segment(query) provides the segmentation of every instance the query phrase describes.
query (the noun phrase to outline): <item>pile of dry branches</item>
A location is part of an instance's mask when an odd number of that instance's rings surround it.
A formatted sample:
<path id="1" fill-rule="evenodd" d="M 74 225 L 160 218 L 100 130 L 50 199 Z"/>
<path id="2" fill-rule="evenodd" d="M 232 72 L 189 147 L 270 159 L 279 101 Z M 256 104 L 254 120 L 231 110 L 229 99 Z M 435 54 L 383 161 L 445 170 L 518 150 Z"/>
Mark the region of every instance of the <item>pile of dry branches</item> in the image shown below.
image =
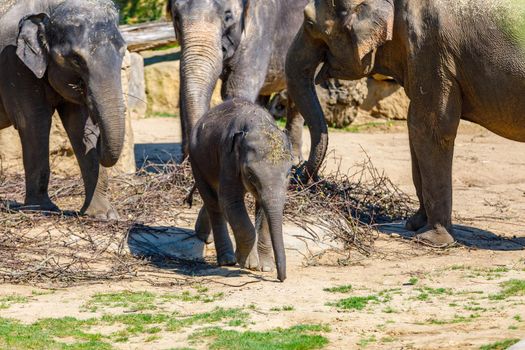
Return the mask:
<path id="1" fill-rule="evenodd" d="M 132 256 L 127 247 L 128 233 L 137 225 L 152 224 L 161 220 L 175 224 L 180 221 L 178 215 L 187 208 L 183 201 L 194 185 L 189 164 L 168 163 L 158 167 L 140 171 L 135 175 L 113 177 L 111 184 L 112 201 L 121 217 L 120 221 L 106 222 L 78 216 L 75 212 L 53 213 L 35 213 L 13 209 L 13 201 L 23 201 L 24 181 L 22 176 L 0 174 L 0 270 L 0 282 L 38 284 L 55 283 L 66 285 L 103 280 L 111 280 L 144 276 L 156 269 L 149 261 Z M 332 174 L 317 182 L 309 185 L 291 185 L 285 213 L 286 219 L 302 227 L 316 239 L 321 233 L 328 238 L 342 243 L 346 249 L 355 249 L 365 255 L 371 254 L 377 233 L 374 229 L 375 224 L 404 218 L 411 211 L 412 201 L 374 168 L 370 162 L 366 162 L 353 175 Z M 83 200 L 83 185 L 76 177 L 51 180 L 50 194 L 53 201 L 63 208 L 80 208 Z"/>

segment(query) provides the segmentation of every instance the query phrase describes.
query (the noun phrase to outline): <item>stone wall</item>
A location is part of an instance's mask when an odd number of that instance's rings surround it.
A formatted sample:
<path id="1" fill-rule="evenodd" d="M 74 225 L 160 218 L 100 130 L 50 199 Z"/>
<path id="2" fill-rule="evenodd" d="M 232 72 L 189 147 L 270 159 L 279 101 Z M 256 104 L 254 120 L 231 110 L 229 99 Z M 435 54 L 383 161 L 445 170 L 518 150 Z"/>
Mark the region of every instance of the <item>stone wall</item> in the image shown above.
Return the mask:
<path id="1" fill-rule="evenodd" d="M 68 138 L 59 118 L 58 115 L 54 115 L 50 137 L 50 159 L 51 169 L 53 173 L 62 174 L 75 174 L 80 172 L 79 168 Z M 13 127 L 0 130 L 0 159 L 3 170 L 19 172 L 23 170 L 21 145 L 18 133 Z M 117 164 L 112 168 L 112 172 L 121 173 L 133 173 L 136 167 L 135 162 L 133 135 L 131 121 L 131 114 L 128 107 L 126 110 L 126 127 L 125 142 L 122 154 Z M 122 83 L 125 102 L 127 107 L 129 102 L 128 98 L 129 94 L 129 83 L 131 72 L 131 56 L 128 52 L 124 59 L 122 70 Z"/>

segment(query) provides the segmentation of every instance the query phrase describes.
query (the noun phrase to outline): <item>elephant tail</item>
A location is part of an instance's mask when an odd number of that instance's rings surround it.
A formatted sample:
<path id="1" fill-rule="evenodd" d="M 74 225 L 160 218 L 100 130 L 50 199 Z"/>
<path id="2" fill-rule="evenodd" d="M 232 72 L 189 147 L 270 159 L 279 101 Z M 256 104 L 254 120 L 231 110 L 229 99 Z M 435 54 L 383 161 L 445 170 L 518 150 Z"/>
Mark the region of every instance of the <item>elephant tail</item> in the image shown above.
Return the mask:
<path id="1" fill-rule="evenodd" d="M 197 188 L 196 181 L 193 185 L 193 186 L 187 195 L 184 199 L 183 204 L 186 204 L 191 208 L 193 204 L 193 197 L 195 192 Z"/>

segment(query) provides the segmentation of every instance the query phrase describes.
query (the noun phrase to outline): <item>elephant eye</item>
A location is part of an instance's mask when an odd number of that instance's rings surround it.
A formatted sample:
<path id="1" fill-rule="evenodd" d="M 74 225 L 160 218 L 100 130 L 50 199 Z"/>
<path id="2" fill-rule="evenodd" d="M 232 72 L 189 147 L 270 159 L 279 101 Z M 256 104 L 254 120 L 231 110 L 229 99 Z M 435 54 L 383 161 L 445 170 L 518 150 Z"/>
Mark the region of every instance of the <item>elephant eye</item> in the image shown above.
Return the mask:
<path id="1" fill-rule="evenodd" d="M 231 10 L 226 10 L 224 14 L 224 20 L 226 24 L 227 22 L 227 24 L 233 21 L 233 15 Z"/>
<path id="2" fill-rule="evenodd" d="M 83 62 L 82 58 L 78 55 L 77 54 L 73 54 L 70 58 L 70 62 L 75 66 L 78 68 L 82 67 L 83 63 Z"/>

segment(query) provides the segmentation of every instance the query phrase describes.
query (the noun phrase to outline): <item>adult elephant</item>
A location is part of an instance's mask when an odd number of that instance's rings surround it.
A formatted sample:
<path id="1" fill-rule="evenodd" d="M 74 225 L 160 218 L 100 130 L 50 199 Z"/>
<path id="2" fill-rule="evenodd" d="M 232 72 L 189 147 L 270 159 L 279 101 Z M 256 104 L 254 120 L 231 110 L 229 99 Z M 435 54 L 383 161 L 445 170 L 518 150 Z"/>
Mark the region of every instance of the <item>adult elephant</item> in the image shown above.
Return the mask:
<path id="1" fill-rule="evenodd" d="M 377 73 L 394 77 L 405 89 L 411 101 L 409 111 L 408 122 L 413 178 L 420 204 L 419 211 L 407 221 L 406 227 L 418 233 L 417 238 L 435 245 L 445 245 L 453 242 L 451 218 L 452 202 L 452 186 L 451 175 L 454 143 L 460 118 L 477 123 L 504 137 L 525 142 L 525 9 L 523 0 L 503 0 L 370 0 L 358 1 L 336 0 L 319 0 L 309 4 L 304 11 L 304 22 L 288 54 L 286 67 L 289 93 L 312 130 L 312 151 L 306 168 L 312 173 L 317 172 L 325 154 L 328 140 L 326 124 L 314 88 L 314 77 L 319 64 L 323 64 L 316 80 L 321 81 L 329 77 L 345 79 L 357 79 Z"/>
<path id="2" fill-rule="evenodd" d="M 107 176 L 103 167 L 113 166 L 117 161 L 122 150 L 125 130 L 125 120 L 121 81 L 121 65 L 126 46 L 118 30 L 118 14 L 113 4 L 108 0 L 19 0 L 0 17 L 0 129 L 12 125 L 18 130 L 22 144 L 26 183 L 25 205 L 42 210 L 59 210 L 48 196 L 49 169 L 49 133 L 54 110 L 58 111 L 79 163 L 85 187 L 85 202 L 80 212 L 103 218 L 117 218 L 117 214 L 107 199 Z"/>
<path id="3" fill-rule="evenodd" d="M 308 0 L 267 0 L 261 1 L 243 0 L 169 0 L 168 11 L 171 13 L 176 34 L 181 44 L 182 54 L 180 67 L 181 85 L 180 112 L 183 141 L 183 153 L 187 155 L 189 135 L 197 120 L 208 111 L 213 90 L 219 78 L 223 81 L 221 95 L 224 100 L 238 97 L 255 102 L 259 96 L 267 96 L 284 89 L 286 85 L 284 71 L 286 53 L 301 25 L 303 17 L 302 12 Z M 288 108 L 288 116 L 287 129 L 291 138 L 294 156 L 300 161 L 303 120 L 290 101 Z"/>

